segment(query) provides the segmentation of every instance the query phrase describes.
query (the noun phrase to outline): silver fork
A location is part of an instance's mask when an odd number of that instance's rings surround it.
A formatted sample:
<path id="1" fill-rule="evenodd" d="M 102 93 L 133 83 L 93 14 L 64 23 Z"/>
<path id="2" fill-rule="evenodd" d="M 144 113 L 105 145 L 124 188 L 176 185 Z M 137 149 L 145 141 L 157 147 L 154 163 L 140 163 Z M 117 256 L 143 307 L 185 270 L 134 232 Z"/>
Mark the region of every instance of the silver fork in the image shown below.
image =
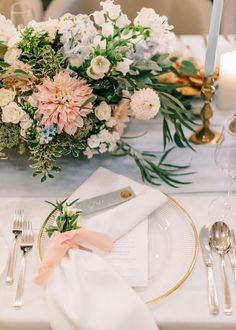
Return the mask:
<path id="1" fill-rule="evenodd" d="M 34 236 L 32 228 L 32 224 L 30 221 L 26 221 L 24 226 L 22 234 L 21 242 L 20 247 L 23 252 L 22 256 L 21 267 L 17 285 L 15 300 L 13 306 L 16 308 L 21 308 L 23 304 L 22 303 L 23 294 L 24 290 L 25 273 L 26 265 L 26 254 L 32 249 L 34 240 Z"/>
<path id="2" fill-rule="evenodd" d="M 13 283 L 14 279 L 14 272 L 16 257 L 16 252 L 17 240 L 18 236 L 22 233 L 23 226 L 24 212 L 22 209 L 17 209 L 14 214 L 14 218 L 12 231 L 14 235 L 14 237 L 13 246 L 9 257 L 7 270 L 6 283 L 10 285 Z"/>

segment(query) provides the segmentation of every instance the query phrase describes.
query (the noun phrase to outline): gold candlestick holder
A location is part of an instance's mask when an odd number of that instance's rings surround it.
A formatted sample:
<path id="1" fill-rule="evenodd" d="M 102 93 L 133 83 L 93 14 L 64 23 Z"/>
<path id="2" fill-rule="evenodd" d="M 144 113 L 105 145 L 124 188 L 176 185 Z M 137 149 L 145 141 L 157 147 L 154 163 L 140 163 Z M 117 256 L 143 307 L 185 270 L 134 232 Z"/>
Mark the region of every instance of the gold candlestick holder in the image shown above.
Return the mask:
<path id="1" fill-rule="evenodd" d="M 208 76 L 204 78 L 203 87 L 202 85 L 201 94 L 204 100 L 204 104 L 201 111 L 201 115 L 203 126 L 198 129 L 195 132 L 195 133 L 190 136 L 190 141 L 194 143 L 195 144 L 216 144 L 219 139 L 221 135 L 219 132 L 214 131 L 210 129 L 210 119 L 211 119 L 213 115 L 213 111 L 211 106 L 211 102 L 213 97 L 215 93 L 214 80 L 214 76 L 212 75 L 213 76 Z"/>

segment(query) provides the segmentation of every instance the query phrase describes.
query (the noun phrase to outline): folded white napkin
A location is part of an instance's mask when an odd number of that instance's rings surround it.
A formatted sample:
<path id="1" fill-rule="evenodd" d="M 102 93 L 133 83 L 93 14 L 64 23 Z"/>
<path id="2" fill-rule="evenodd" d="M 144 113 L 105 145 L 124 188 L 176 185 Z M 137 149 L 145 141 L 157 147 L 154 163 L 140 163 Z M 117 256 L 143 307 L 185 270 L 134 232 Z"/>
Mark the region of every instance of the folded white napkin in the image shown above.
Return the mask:
<path id="1" fill-rule="evenodd" d="M 150 330 L 158 329 L 146 305 L 119 275 L 98 255 L 83 250 L 71 249 L 67 255 L 55 267 L 45 287 L 46 299 L 50 317 L 51 326 L 53 330 Z M 77 198 L 86 199 L 101 194 L 107 193 L 130 185 L 136 194 L 135 198 L 95 216 L 86 219 L 83 227 L 110 234 L 115 241 L 133 228 L 166 201 L 167 197 L 157 190 L 111 172 L 103 168 L 99 168 L 92 176 L 75 191 L 69 199 L 71 201 Z"/>
<path id="2" fill-rule="evenodd" d="M 167 199 L 166 195 L 165 195 L 158 190 L 145 185 L 141 184 L 121 175 L 116 174 L 104 168 L 100 167 L 72 194 L 68 200 L 69 202 L 79 198 L 83 200 L 102 194 L 112 192 L 130 185 L 136 195 L 136 197 L 126 202 L 111 209 L 103 211 L 99 214 L 94 216 L 87 216 L 83 226 L 87 228 L 107 233 L 112 237 L 114 241 L 121 237 L 150 215 L 155 210 L 162 205 Z"/>

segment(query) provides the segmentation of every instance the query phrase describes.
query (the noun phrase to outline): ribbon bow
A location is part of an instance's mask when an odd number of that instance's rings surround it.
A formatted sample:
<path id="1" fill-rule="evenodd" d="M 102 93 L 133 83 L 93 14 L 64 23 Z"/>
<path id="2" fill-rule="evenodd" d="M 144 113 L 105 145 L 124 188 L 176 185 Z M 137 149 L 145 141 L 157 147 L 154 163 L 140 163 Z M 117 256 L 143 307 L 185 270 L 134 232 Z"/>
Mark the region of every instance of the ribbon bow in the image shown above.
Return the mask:
<path id="1" fill-rule="evenodd" d="M 78 229 L 62 233 L 55 231 L 51 237 L 40 267 L 38 269 L 38 273 L 34 279 L 35 283 L 39 285 L 43 285 L 48 279 L 53 270 L 54 266 L 61 261 L 61 260 L 66 254 L 69 249 L 74 248 L 82 248 L 83 243 L 87 243 L 102 251 L 107 252 L 111 251 L 113 243 L 111 237 L 107 234 L 94 231 L 83 228 Z"/>

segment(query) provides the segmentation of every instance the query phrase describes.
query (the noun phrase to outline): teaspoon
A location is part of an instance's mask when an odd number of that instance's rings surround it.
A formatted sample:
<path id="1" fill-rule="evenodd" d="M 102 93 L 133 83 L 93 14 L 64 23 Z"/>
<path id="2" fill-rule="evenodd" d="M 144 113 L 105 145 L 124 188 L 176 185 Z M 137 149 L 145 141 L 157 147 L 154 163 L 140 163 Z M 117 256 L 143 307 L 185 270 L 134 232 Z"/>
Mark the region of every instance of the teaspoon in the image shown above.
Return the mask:
<path id="1" fill-rule="evenodd" d="M 218 221 L 213 224 L 210 230 L 210 242 L 211 246 L 221 258 L 221 268 L 223 283 L 224 308 L 224 312 L 226 315 L 230 315 L 234 312 L 233 311 L 228 283 L 226 275 L 225 266 L 225 262 L 224 258 L 225 254 L 229 251 L 231 243 L 231 233 L 229 228 L 226 223 L 222 222 L 223 221 Z"/>

